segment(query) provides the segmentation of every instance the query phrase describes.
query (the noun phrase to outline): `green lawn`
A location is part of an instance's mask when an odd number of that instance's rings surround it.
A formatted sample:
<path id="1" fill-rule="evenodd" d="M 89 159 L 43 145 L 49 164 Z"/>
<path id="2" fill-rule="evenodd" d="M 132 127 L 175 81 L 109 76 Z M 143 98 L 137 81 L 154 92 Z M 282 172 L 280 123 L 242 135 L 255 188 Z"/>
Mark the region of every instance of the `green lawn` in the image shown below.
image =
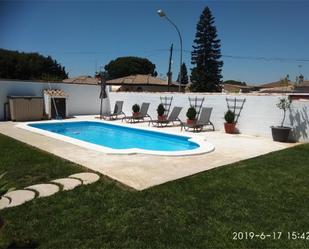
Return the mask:
<path id="1" fill-rule="evenodd" d="M 0 134 L 0 172 L 7 172 L 6 179 L 16 188 L 20 188 L 39 183 L 43 183 L 49 180 L 68 176 L 75 173 L 83 171 L 81 167 L 65 160 L 51 155 L 29 146 L 25 146 L 24 144 Z"/>
<path id="2" fill-rule="evenodd" d="M 15 241 L 15 245 L 34 245 L 40 248 L 178 248 L 222 248 L 226 249 L 251 248 L 281 248 L 309 248 L 309 240 L 287 240 L 287 232 L 309 232 L 309 145 L 307 144 L 205 172 L 197 175 L 162 185 L 140 192 L 129 190 L 110 180 L 103 178 L 95 184 L 79 187 L 72 191 L 63 192 L 47 198 L 37 199 L 18 207 L 0 211 L 7 224 L 0 237 L 1 245 L 4 249 Z M 84 170 L 73 164 L 0 135 L 0 169 L 8 171 L 8 178 L 11 184 L 19 187 L 60 177 Z M 271 239 L 233 240 L 233 232 L 242 232 L 262 233 L 283 232 L 281 239 L 277 240 Z"/>

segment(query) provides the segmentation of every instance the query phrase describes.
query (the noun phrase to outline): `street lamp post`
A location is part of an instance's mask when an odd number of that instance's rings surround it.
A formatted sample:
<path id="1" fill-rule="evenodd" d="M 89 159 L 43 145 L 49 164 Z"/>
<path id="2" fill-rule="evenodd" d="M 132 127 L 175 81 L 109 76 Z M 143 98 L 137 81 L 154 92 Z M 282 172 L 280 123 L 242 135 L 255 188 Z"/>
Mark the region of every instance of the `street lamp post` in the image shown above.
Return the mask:
<path id="1" fill-rule="evenodd" d="M 163 17 L 172 24 L 175 28 L 179 36 L 180 42 L 180 63 L 179 80 L 179 92 L 181 92 L 182 73 L 182 50 L 183 52 L 182 38 L 181 34 L 178 28 L 174 22 L 173 22 L 169 19 L 164 11 L 160 9 L 160 10 L 157 11 L 158 15 L 161 17 Z"/>

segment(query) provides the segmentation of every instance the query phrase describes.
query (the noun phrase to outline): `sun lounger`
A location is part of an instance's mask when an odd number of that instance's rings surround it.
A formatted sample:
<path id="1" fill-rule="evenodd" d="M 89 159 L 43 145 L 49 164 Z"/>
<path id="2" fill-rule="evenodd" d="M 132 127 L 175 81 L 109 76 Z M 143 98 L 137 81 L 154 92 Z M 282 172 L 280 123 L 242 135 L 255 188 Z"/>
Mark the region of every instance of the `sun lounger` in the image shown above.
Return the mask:
<path id="1" fill-rule="evenodd" d="M 212 108 L 204 107 L 202 109 L 198 119 L 195 123 L 191 124 L 189 124 L 182 122 L 181 125 L 181 130 L 184 128 L 187 132 L 189 129 L 193 129 L 195 131 L 202 131 L 204 126 L 210 125 L 211 127 L 212 125 L 213 132 L 215 129 L 213 124 L 210 120 L 211 112 L 212 112 Z"/>
<path id="2" fill-rule="evenodd" d="M 150 103 L 142 103 L 139 115 L 137 116 L 131 116 L 125 117 L 121 120 L 126 120 L 126 121 L 131 123 L 134 122 L 138 122 L 142 120 L 143 121 L 144 121 L 146 117 L 147 118 L 151 119 L 151 118 L 148 113 L 148 111 Z"/>
<path id="3" fill-rule="evenodd" d="M 149 122 L 149 126 L 151 123 L 155 126 L 159 126 L 161 127 L 166 126 L 171 123 L 172 123 L 173 127 L 175 124 L 175 122 L 180 122 L 181 125 L 181 120 L 179 119 L 179 115 L 182 109 L 182 107 L 174 107 L 172 110 L 172 111 L 169 116 L 166 120 L 150 120 Z"/>
<path id="4" fill-rule="evenodd" d="M 107 119 L 109 118 L 110 120 L 114 120 L 118 118 L 118 116 L 123 115 L 125 116 L 123 118 L 127 117 L 126 116 L 124 112 L 122 111 L 123 105 L 123 101 L 116 101 L 114 108 L 114 111 L 111 113 L 104 114 L 102 115 L 103 119 Z"/>

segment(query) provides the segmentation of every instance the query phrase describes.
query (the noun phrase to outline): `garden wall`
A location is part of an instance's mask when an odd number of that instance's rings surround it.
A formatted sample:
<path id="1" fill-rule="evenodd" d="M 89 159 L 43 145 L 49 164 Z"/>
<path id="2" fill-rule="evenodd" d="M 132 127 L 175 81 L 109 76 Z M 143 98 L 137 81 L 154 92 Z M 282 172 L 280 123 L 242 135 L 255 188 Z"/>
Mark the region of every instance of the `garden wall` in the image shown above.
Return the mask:
<path id="1" fill-rule="evenodd" d="M 201 94 L 187 93 L 185 94 L 173 93 L 173 101 L 172 106 L 182 106 L 183 108 L 180 117 L 184 121 L 186 118 L 186 111 L 189 106 L 189 102 L 188 97 L 205 97 L 203 107 L 213 107 L 213 111 L 211 119 L 217 131 L 225 129 L 223 125 L 224 121 L 223 116 L 227 109 L 226 100 L 227 97 L 247 98 L 237 126 L 240 132 L 244 134 L 267 137 L 271 137 L 270 125 L 280 125 L 282 117 L 282 111 L 277 108 L 276 104 L 281 95 L 264 95 L 242 94 L 233 95 L 219 94 Z M 291 138 L 302 141 L 309 141 L 309 118 L 309 102 L 297 100 L 292 102 L 291 110 L 287 115 L 285 125 L 289 125 L 293 127 L 293 135 Z M 151 103 L 149 113 L 153 117 L 157 117 L 156 109 L 160 101 L 160 96 L 171 96 L 171 94 L 157 93 L 133 93 L 125 92 L 119 93 L 111 92 L 110 95 L 111 107 L 113 107 L 116 100 L 124 100 L 124 112 L 129 115 L 130 115 L 132 111 L 131 108 L 133 104 L 138 103 L 147 102 Z"/>
<path id="2" fill-rule="evenodd" d="M 276 104 L 281 95 L 271 95 L 237 94 L 233 95 L 219 94 L 215 94 L 173 93 L 173 101 L 172 106 L 182 106 L 183 108 L 180 117 L 182 120 L 186 120 L 185 114 L 189 104 L 188 97 L 205 97 L 203 107 L 213 107 L 213 111 L 211 119 L 215 126 L 216 130 L 223 130 L 223 125 L 224 121 L 223 116 L 227 109 L 226 104 L 226 97 L 247 98 L 237 126 L 241 133 L 251 135 L 269 137 L 271 136 L 270 126 L 280 124 L 282 117 L 282 111 L 277 108 Z M 67 102 L 68 112 L 69 116 L 78 115 L 90 115 L 99 114 L 100 108 L 100 101 L 99 97 L 100 89 L 100 85 L 73 84 L 59 83 L 50 83 L 52 89 L 60 89 L 68 94 Z M 155 110 L 160 102 L 160 96 L 171 96 L 171 94 L 163 93 L 154 93 L 120 92 L 121 93 L 109 92 L 110 104 L 108 99 L 105 100 L 103 106 L 103 112 L 110 110 L 110 105 L 112 109 L 116 100 L 124 100 L 124 113 L 131 115 L 131 108 L 134 103 L 150 102 L 149 114 L 155 119 L 157 115 Z M 0 80 L 0 120 L 4 120 L 4 104 L 7 100 L 7 95 L 15 95 L 42 96 L 45 89 L 49 89 L 49 84 L 46 82 Z M 293 127 L 293 139 L 303 141 L 309 141 L 309 101 L 293 100 L 291 110 L 287 115 L 285 125 L 289 125 Z"/>
<path id="3" fill-rule="evenodd" d="M 50 85 L 46 82 L 19 81 L 0 80 L 0 120 L 4 120 L 4 105 L 7 101 L 7 96 L 11 95 L 20 96 L 43 96 L 43 91 L 51 86 L 52 89 L 61 89 L 68 95 L 67 100 L 68 116 L 78 115 L 88 115 L 99 114 L 100 108 L 100 101 L 99 97 L 100 91 L 100 85 L 80 84 L 52 83 Z M 104 108 L 104 111 L 109 110 L 109 100 L 105 99 L 103 104 Z"/>

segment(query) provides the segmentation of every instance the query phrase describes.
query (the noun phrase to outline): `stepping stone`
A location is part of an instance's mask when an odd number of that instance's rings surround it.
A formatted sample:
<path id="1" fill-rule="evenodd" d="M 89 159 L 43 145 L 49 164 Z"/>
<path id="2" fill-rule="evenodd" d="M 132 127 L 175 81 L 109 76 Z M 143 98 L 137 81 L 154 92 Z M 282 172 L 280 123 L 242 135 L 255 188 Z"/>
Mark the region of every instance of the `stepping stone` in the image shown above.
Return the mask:
<path id="1" fill-rule="evenodd" d="M 0 200 L 0 210 L 5 208 L 9 206 L 10 202 L 10 200 L 8 198 L 4 197 L 3 196 Z"/>
<path id="2" fill-rule="evenodd" d="M 61 184 L 63 186 L 63 190 L 71 190 L 78 186 L 82 184 L 82 182 L 81 181 L 77 179 L 67 178 L 60 178 L 62 179 L 57 179 L 50 182 L 53 182 L 59 184 Z"/>
<path id="3" fill-rule="evenodd" d="M 14 190 L 16 191 L 12 191 L 6 194 L 4 197 L 8 197 L 11 199 L 11 203 L 6 207 L 12 207 L 20 205 L 35 198 L 35 192 L 30 190 Z"/>
<path id="4" fill-rule="evenodd" d="M 97 174 L 93 173 L 77 173 L 79 174 L 75 174 L 68 176 L 73 178 L 77 178 L 81 180 L 82 180 L 84 186 L 85 185 L 90 184 L 95 182 L 99 180 L 100 178 L 101 177 Z"/>
<path id="5" fill-rule="evenodd" d="M 38 185 L 34 185 L 24 188 L 27 189 L 32 189 L 38 192 L 39 194 L 38 198 L 43 197 L 51 196 L 52 195 L 56 193 L 60 190 L 59 186 L 55 184 L 36 184 Z"/>

